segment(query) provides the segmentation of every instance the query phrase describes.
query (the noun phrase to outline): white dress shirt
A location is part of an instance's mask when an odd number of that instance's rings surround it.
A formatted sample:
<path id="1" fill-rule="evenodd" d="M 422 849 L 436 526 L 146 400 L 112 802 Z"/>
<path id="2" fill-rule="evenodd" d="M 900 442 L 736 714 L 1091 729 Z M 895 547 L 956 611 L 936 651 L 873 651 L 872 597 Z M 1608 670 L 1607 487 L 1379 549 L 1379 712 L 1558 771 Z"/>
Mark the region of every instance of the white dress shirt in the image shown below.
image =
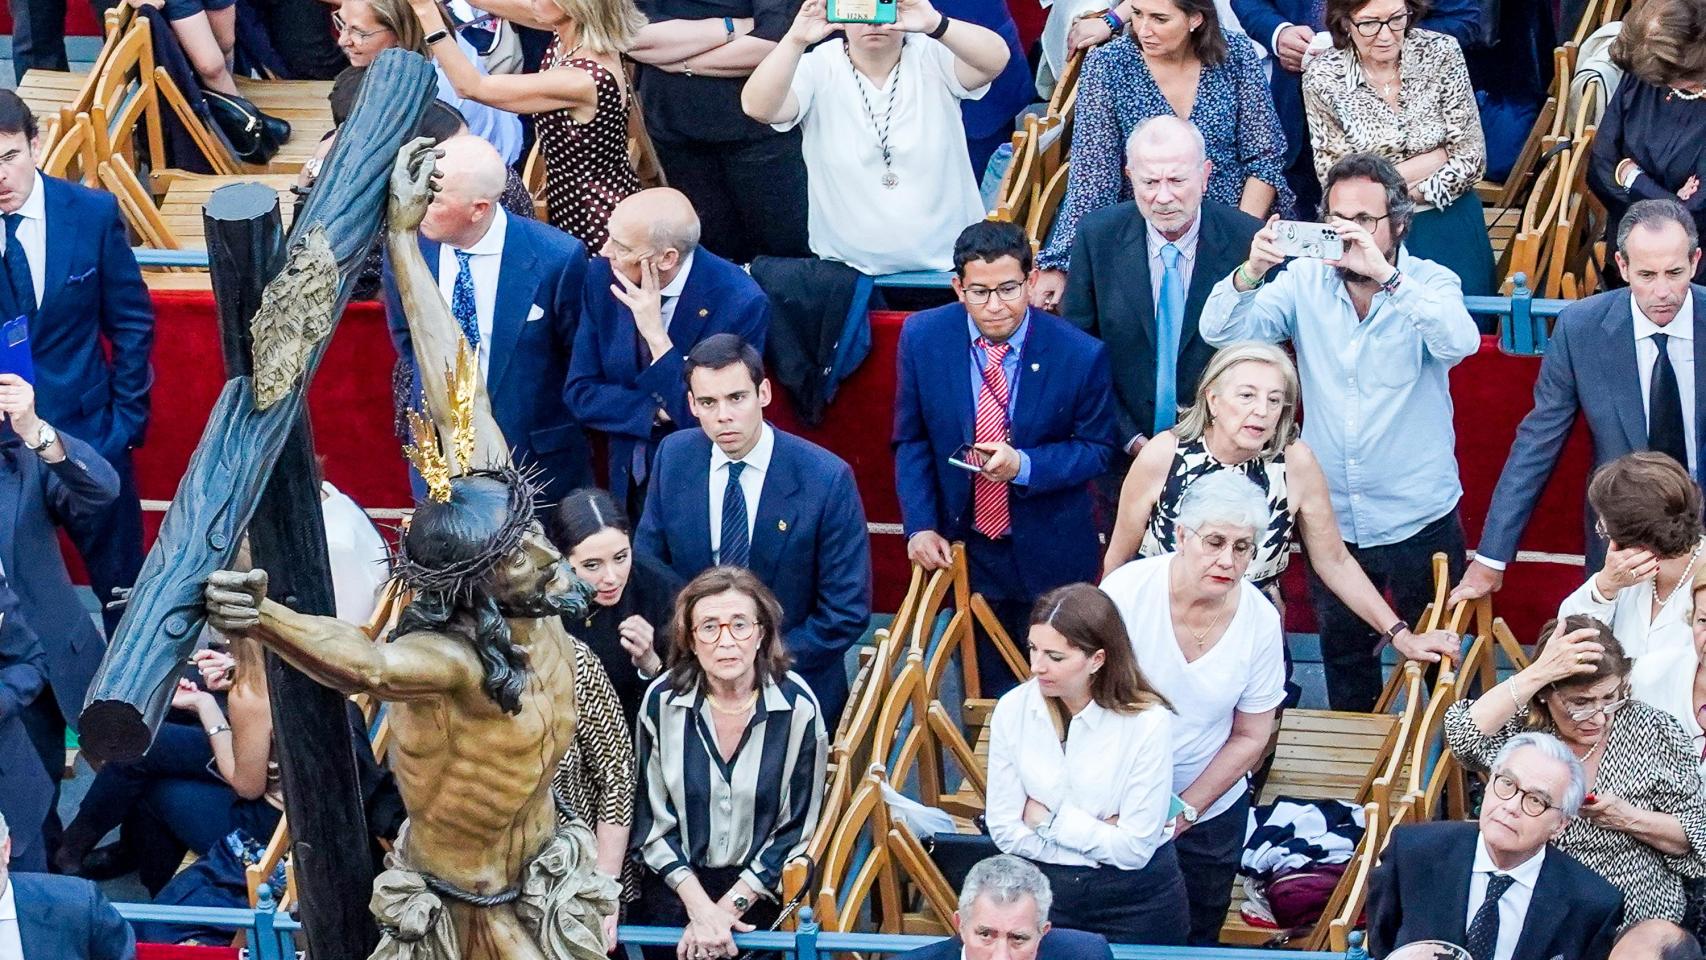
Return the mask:
<path id="1" fill-rule="evenodd" d="M 1697 749 L 1706 746 L 1706 733 L 1694 704 L 1694 685 L 1699 661 L 1693 644 L 1680 644 L 1653 651 L 1635 660 L 1630 675 L 1631 696 L 1676 718 Z M 1706 757 L 1700 764 L 1701 772 L 1706 775 Z"/>
<path id="2" fill-rule="evenodd" d="M 32 188 L 26 200 L 17 212 L 23 215 L 18 227 L 17 236 L 28 259 L 36 302 L 39 308 L 43 296 L 46 247 L 45 198 L 42 174 L 37 171 Z M 4 230 L 0 228 L 0 252 L 5 251 L 6 237 Z"/>
<path id="3" fill-rule="evenodd" d="M 773 428 L 766 422 L 761 425 L 760 437 L 750 452 L 740 460 L 747 465 L 738 478 L 747 509 L 749 547 L 754 536 L 760 496 L 775 445 Z M 722 449 L 713 442 L 708 482 L 710 541 L 713 560 L 720 563 L 720 548 L 723 502 L 728 480 L 728 466 L 732 461 Z"/>
<path id="4" fill-rule="evenodd" d="M 1681 401 L 1688 471 L 1694 474 L 1698 460 L 1698 447 L 1695 432 L 1695 384 L 1692 292 L 1688 292 L 1674 319 L 1664 327 L 1658 326 L 1645 316 L 1637 302 L 1631 297 L 1630 304 L 1632 312 L 1641 400 L 1644 414 L 1650 419 L 1649 407 L 1652 372 L 1658 356 L 1657 345 L 1652 336 L 1656 333 L 1668 334 L 1667 353 L 1675 373 Z"/>
<path id="5" fill-rule="evenodd" d="M 322 508 L 337 618 L 347 623 L 364 624 L 371 618 L 381 589 L 389 578 L 389 553 L 384 540 L 360 506 L 328 481 L 322 481 Z"/>
<path id="6" fill-rule="evenodd" d="M 1607 599 L 1598 591 L 1593 575 L 1561 602 L 1558 611 L 1559 618 L 1577 614 L 1588 615 L 1611 627 L 1627 656 L 1637 660 L 1649 654 L 1677 647 L 1694 649 L 1691 622 L 1693 603 L 1690 584 L 1686 580 L 1668 596 L 1656 615 L 1651 613 L 1655 598 L 1655 583 L 1650 579 L 1619 590 L 1613 598 Z M 1697 548 L 1701 558 L 1697 563 L 1706 562 L 1706 543 Z"/>
<path id="7" fill-rule="evenodd" d="M 24 960 L 24 956 L 19 929 L 14 886 L 7 877 L 4 890 L 0 895 L 0 960 Z"/>
<path id="8" fill-rule="evenodd" d="M 486 377 L 490 364 L 490 345 L 494 324 L 496 300 L 508 215 L 501 207 L 494 206 L 495 215 L 487 231 L 479 240 L 464 251 L 469 254 L 469 266 L 474 288 L 476 319 L 480 342 L 476 351 L 482 378 Z M 447 243 L 440 245 L 437 275 L 439 289 L 447 305 L 454 305 L 454 289 L 459 270 L 457 249 Z"/>
<path id="9" fill-rule="evenodd" d="M 484 139 L 496 149 L 507 165 L 513 165 L 520 157 L 524 136 L 520 119 L 516 114 L 459 96 L 441 66 L 435 63 L 434 67 L 437 81 L 437 99 L 456 109 L 463 117 L 471 133 Z M 477 50 L 457 31 L 453 35 L 460 51 L 482 76 L 488 72 Z"/>
<path id="10" fill-rule="evenodd" d="M 1070 720 L 1064 746 L 1059 739 L 1047 698 L 1034 677 L 1000 698 L 992 714 L 986 818 L 991 836 L 1002 852 L 1041 862 L 1072 866 L 1109 866 L 1127 871 L 1145 868 L 1156 850 L 1171 837 L 1172 714 L 1164 707 L 1154 705 L 1136 714 L 1114 713 L 1092 702 Z M 1052 811 L 1052 818 L 1034 830 L 1022 820 L 1026 798 L 1034 798 Z M 1117 825 L 1104 819 L 1118 815 Z"/>
<path id="11" fill-rule="evenodd" d="M 1499 925 L 1492 960 L 1511 960 L 1521 935 L 1524 922 L 1546 854 L 1545 846 L 1521 864 L 1510 870 L 1499 870 L 1494 864 L 1482 838 L 1478 837 L 1470 882 L 1465 928 L 1466 934 L 1485 898 L 1490 875 L 1495 872 L 1503 873 L 1513 880 L 1499 900 Z"/>
<path id="12" fill-rule="evenodd" d="M 1397 262 L 1403 276 L 1394 294 L 1375 293 L 1366 318 L 1359 318 L 1341 277 L 1323 260 L 1297 258 L 1266 284 L 1250 292 L 1236 291 L 1230 275 L 1217 282 L 1202 311 L 1198 331 L 1207 344 L 1218 348 L 1237 340 L 1291 341 L 1297 357 L 1305 416 L 1303 434 L 1327 477 L 1332 505 L 1346 541 L 1366 548 L 1402 542 L 1455 508 L 1462 492 L 1456 458 L 1449 369 L 1481 348 L 1480 332 L 1464 307 L 1460 279 L 1446 267 L 1401 251 Z"/>
<path id="13" fill-rule="evenodd" d="M 671 326 L 676 305 L 684 289 L 694 261 L 695 252 L 689 252 L 682 262 L 680 268 L 670 282 L 660 289 L 660 315 L 663 328 L 667 332 Z M 681 348 L 683 353 L 691 349 L 691 345 Z"/>
<path id="14" fill-rule="evenodd" d="M 1170 553 L 1129 562 L 1104 578 L 1100 588 L 1113 599 L 1130 636 L 1139 666 L 1151 685 L 1173 704 L 1173 793 L 1183 794 L 1208 766 L 1230 738 L 1235 713 L 1259 714 L 1276 708 L 1286 699 L 1283 639 L 1278 611 L 1248 579 L 1239 581 L 1238 607 L 1220 639 L 1196 660 L 1187 662 L 1173 630 L 1168 584 L 1169 566 L 1176 554 Z M 1236 803 L 1246 788 L 1242 778 L 1199 814 L 1199 823 L 1219 815 Z"/>
<path id="15" fill-rule="evenodd" d="M 1180 240 L 1170 241 L 1146 221 L 1146 231 L 1152 300 L 1152 306 L 1157 316 L 1165 265 L 1162 255 L 1163 247 L 1170 242 L 1179 249 L 1182 255 L 1179 264 L 1179 270 L 1182 296 L 1188 292 L 1193 274 L 1202 218 L 1200 207 L 1198 213 Z"/>

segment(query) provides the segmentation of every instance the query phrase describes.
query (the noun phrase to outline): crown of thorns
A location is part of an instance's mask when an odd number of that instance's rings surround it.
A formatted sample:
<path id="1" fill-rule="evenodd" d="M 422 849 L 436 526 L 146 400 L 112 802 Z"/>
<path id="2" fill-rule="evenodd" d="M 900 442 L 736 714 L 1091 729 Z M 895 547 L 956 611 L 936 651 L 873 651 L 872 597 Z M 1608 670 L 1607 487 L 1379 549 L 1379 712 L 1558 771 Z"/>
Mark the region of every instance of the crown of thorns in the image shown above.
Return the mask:
<path id="1" fill-rule="evenodd" d="M 536 519 L 538 488 L 536 481 L 538 470 L 524 470 L 511 465 L 470 472 L 449 481 L 453 487 L 460 481 L 474 477 L 493 478 L 504 484 L 509 493 L 504 524 L 468 558 L 451 564 L 426 565 L 409 556 L 407 531 L 400 537 L 390 570 L 413 593 L 448 593 L 461 598 L 470 598 L 487 580 L 500 563 L 513 554 L 524 534 Z"/>

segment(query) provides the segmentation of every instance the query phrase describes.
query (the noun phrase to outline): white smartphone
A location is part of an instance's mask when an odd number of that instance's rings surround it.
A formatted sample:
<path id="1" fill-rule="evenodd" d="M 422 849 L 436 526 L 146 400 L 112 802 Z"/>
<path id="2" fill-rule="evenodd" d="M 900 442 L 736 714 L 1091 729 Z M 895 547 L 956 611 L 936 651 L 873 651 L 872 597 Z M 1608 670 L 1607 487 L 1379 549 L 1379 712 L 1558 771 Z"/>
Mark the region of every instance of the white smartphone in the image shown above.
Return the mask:
<path id="1" fill-rule="evenodd" d="M 1344 244 L 1336 228 L 1320 223 L 1280 220 L 1275 223 L 1276 247 L 1287 256 L 1327 260 L 1337 260 L 1343 258 Z"/>

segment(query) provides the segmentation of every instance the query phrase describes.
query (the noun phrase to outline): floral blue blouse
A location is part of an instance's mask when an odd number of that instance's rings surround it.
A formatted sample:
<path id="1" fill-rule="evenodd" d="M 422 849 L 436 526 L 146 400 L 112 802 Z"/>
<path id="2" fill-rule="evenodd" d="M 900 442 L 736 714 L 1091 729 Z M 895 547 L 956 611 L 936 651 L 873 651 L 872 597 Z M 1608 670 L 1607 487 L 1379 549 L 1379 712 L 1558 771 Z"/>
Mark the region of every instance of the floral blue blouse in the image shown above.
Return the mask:
<path id="1" fill-rule="evenodd" d="M 1125 140 L 1140 122 L 1158 115 L 1173 115 L 1172 107 L 1152 77 L 1134 39 L 1129 33 L 1091 51 L 1084 59 L 1069 157 L 1068 187 L 1050 235 L 1037 260 L 1043 269 L 1065 269 L 1079 220 L 1089 212 L 1133 197 L 1125 169 Z M 1255 177 L 1273 186 L 1277 193 L 1275 211 L 1289 217 L 1294 199 L 1283 173 L 1286 141 L 1274 108 L 1269 83 L 1250 41 L 1242 33 L 1226 32 L 1228 55 L 1220 65 L 1203 67 L 1194 105 L 1188 118 L 1203 134 L 1213 167 L 1206 191 L 1207 198 L 1236 207 L 1248 178 Z"/>

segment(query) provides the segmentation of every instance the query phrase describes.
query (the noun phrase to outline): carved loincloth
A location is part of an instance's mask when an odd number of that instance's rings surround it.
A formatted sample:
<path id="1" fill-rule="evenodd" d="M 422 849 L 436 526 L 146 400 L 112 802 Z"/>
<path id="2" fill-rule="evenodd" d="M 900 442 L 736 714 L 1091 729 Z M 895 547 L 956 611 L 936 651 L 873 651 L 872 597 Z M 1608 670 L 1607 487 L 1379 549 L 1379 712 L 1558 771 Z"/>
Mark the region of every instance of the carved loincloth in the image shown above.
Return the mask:
<path id="1" fill-rule="evenodd" d="M 376 878 L 370 908 L 382 931 L 381 941 L 368 960 L 460 960 L 461 954 L 447 899 L 482 908 L 512 903 L 514 912 L 543 954 L 551 960 L 605 960 L 601 919 L 616 910 L 619 884 L 596 871 L 593 834 L 582 822 L 564 823 L 524 869 L 519 885 L 493 895 L 474 895 L 436 878 L 408 868 L 400 851 L 406 850 L 407 828 L 386 860 L 387 869 Z"/>

